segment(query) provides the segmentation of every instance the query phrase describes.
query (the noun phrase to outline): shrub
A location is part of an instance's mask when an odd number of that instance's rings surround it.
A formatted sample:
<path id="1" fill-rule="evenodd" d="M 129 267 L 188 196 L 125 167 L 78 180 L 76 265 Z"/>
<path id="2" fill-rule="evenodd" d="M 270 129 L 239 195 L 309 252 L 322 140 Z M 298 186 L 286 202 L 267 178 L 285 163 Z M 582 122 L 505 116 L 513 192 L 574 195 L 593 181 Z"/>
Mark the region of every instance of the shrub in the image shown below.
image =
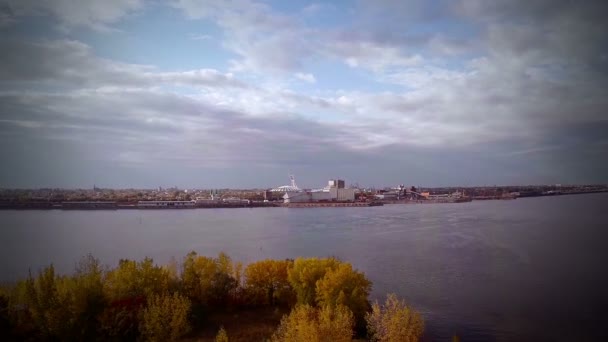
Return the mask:
<path id="1" fill-rule="evenodd" d="M 354 320 L 353 316 L 349 309 L 344 306 L 337 306 L 334 308 L 327 306 L 321 309 L 312 307 L 308 305 L 298 305 L 293 309 L 291 313 L 283 318 L 277 330 L 273 335 L 271 341 L 274 342 L 319 342 L 323 341 L 332 342 L 345 342 L 352 341 Z"/>
<path id="2" fill-rule="evenodd" d="M 419 341 L 424 331 L 424 323 L 419 313 L 409 307 L 394 294 L 389 294 L 384 305 L 380 306 L 377 302 L 373 304 L 371 312 L 366 315 L 368 331 L 372 341 L 386 342 L 399 341 L 410 342 Z"/>
<path id="3" fill-rule="evenodd" d="M 141 335 L 148 340 L 153 341 L 175 341 L 190 331 L 190 325 L 188 319 L 190 308 L 190 301 L 186 298 L 176 293 L 172 296 L 168 295 L 158 295 L 152 296 L 143 312 L 140 328 Z"/>
<path id="4" fill-rule="evenodd" d="M 229 339 L 227 334 L 224 328 L 222 326 L 216 335 L 215 342 L 229 342 Z"/>

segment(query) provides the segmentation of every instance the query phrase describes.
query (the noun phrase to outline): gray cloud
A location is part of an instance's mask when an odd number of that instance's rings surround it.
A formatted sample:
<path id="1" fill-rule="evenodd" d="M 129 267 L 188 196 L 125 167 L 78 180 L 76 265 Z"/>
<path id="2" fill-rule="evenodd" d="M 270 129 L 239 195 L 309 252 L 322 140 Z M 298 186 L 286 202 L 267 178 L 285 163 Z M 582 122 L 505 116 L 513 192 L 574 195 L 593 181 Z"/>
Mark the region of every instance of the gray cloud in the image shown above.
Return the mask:
<path id="1" fill-rule="evenodd" d="M 224 74 L 212 69 L 203 69 L 178 72 L 162 72 L 151 66 L 121 63 L 96 57 L 88 46 L 80 42 L 64 40 L 59 41 L 28 42 L 12 40 L 2 40 L 0 44 L 6 52 L 0 56 L 0 78 L 2 83 L 37 82 L 42 82 L 75 86 L 132 86 L 136 87 L 157 86 L 164 84 L 178 84 L 196 86 L 227 87 L 245 87 L 245 84 L 237 80 L 230 74 Z"/>
<path id="2" fill-rule="evenodd" d="M 27 169 L 39 158 L 39 153 L 31 151 L 45 144 L 52 146 L 80 146 L 76 149 L 69 147 L 65 151 L 71 156 L 58 155 L 58 160 L 68 159 L 101 165 L 111 165 L 121 168 L 153 168 L 161 172 L 171 173 L 171 167 L 194 169 L 219 169 L 229 167 L 242 167 L 263 168 L 290 165 L 294 167 L 309 167 L 319 162 L 329 164 L 342 163 L 354 154 L 340 144 L 340 140 L 347 140 L 350 133 L 337 126 L 325 125 L 293 117 L 271 118 L 256 118 L 240 112 L 229 111 L 186 97 L 150 91 L 114 92 L 99 92 L 95 91 L 76 95 L 52 95 L 46 94 L 2 96 L 0 109 L 1 113 L 12 113 L 0 120 L 0 136 L 9 139 L 12 143 L 3 147 L 29 150 L 29 157 L 21 155 L 12 157 L 10 153 L 3 154 L 13 170 Z M 72 175 L 68 171 L 63 178 L 54 179 L 53 184 L 66 184 Z M 27 108 L 14 112 L 14 108 L 22 107 L 24 103 L 28 103 Z M 15 180 L 13 172 L 11 179 L 2 179 L 2 183 Z M 48 162 L 48 158 L 42 158 L 40 163 Z M 336 160 L 335 153 L 341 154 L 341 158 Z M 22 182 L 36 182 L 30 178 Z"/>
<path id="3" fill-rule="evenodd" d="M 76 1 L 66 0 L 48 0 L 44 1 L 30 0 L 2 0 L 0 3 L 2 23 L 12 24 L 28 16 L 37 16 L 50 15 L 58 21 L 62 28 L 67 29 L 71 29 L 79 27 L 86 27 L 98 30 L 110 30 L 108 25 L 116 22 L 131 12 L 135 11 L 143 6 L 143 0 L 108 0 L 104 1 L 88 0 L 80 0 Z"/>
<path id="4" fill-rule="evenodd" d="M 365 184 L 382 185 L 408 181 L 417 185 L 462 185 L 520 183 L 606 182 L 608 145 L 606 138 L 608 98 L 606 91 L 608 54 L 606 40 L 605 6 L 599 2 L 571 3 L 547 1 L 496 2 L 464 1 L 444 3 L 439 12 L 431 2 L 362 1 L 354 7 L 356 21 L 322 31 L 290 15 L 279 13 L 267 4 L 250 1 L 222 2 L 182 0 L 172 3 L 191 19 L 212 20 L 224 33 L 223 46 L 239 56 L 232 64 L 236 76 L 213 69 L 177 71 L 99 58 L 86 43 L 72 40 L 0 40 L 0 151 L 5 168 L 0 171 L 0 186 L 89 186 L 93 184 L 115 186 L 275 186 L 287 172 L 296 172 L 304 185 L 316 186 L 329 177 L 339 176 Z M 339 61 L 355 69 L 366 69 L 373 81 L 390 87 L 391 91 L 340 90 L 296 91 L 288 87 L 295 74 L 312 81 L 306 66 L 316 60 Z M 77 9 L 54 15 L 67 26 L 106 26 L 138 8 L 139 2 L 122 2 L 114 9 L 97 17 Z M 2 21 L 21 20 L 27 11 L 14 5 Z M 436 32 L 426 33 L 407 29 L 421 23 L 437 24 Z M 465 35 L 439 25 L 465 25 Z M 254 74 L 252 84 L 242 81 L 247 74 Z M 51 13 L 40 7 L 38 16 Z M 315 84 L 323 88 L 321 74 Z"/>

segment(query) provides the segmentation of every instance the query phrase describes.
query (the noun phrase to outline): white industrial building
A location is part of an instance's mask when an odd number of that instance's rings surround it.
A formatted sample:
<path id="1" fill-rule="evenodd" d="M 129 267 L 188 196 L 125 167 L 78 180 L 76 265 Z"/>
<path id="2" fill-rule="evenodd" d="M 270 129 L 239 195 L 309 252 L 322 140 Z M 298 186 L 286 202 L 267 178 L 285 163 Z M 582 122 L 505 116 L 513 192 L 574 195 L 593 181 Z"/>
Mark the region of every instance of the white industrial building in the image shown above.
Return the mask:
<path id="1" fill-rule="evenodd" d="M 345 202 L 354 201 L 355 197 L 355 189 L 345 188 L 345 184 L 343 180 L 330 180 L 327 186 L 321 189 L 306 191 L 286 191 L 283 197 L 284 203 L 311 202 L 328 202 L 332 201 Z"/>

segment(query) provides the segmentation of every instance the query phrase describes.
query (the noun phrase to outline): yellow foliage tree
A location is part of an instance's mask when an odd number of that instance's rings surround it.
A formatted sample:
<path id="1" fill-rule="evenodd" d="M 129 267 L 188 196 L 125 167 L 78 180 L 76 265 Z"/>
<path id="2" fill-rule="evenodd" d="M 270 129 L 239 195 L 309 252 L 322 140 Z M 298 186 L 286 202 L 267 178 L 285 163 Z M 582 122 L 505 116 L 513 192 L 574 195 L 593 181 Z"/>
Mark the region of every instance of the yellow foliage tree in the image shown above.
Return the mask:
<path id="1" fill-rule="evenodd" d="M 400 301 L 395 294 L 389 294 L 384 305 L 380 306 L 377 302 L 373 304 L 371 312 L 366 315 L 368 331 L 372 341 L 387 342 L 403 341 L 404 342 L 412 342 L 419 341 L 424 331 L 424 322 L 420 314 L 406 305 L 404 301 Z"/>
<path id="2" fill-rule="evenodd" d="M 68 279 L 56 276 L 53 265 L 51 265 L 42 270 L 36 278 L 32 278 L 31 274 L 25 282 L 24 302 L 43 339 L 49 339 L 57 338 L 61 339 L 70 338 L 69 333 L 69 328 L 73 324 L 71 312 L 69 310 L 71 304 L 68 289 Z"/>
<path id="3" fill-rule="evenodd" d="M 354 320 L 353 316 L 349 309 L 343 306 L 337 306 L 334 308 L 328 306 L 321 309 L 315 308 L 308 305 L 298 305 L 292 310 L 290 314 L 283 317 L 277 331 L 272 335 L 271 342 L 345 342 L 352 341 Z"/>
<path id="4" fill-rule="evenodd" d="M 69 291 L 72 303 L 71 308 L 74 324 L 77 328 L 78 333 L 74 339 L 85 340 L 94 339 L 98 334 L 98 316 L 103 310 L 106 304 L 105 297 L 103 291 L 103 279 L 105 272 L 101 265 L 100 261 L 89 254 L 83 258 L 77 265 L 75 275 L 71 279 L 70 283 L 72 287 Z"/>
<path id="5" fill-rule="evenodd" d="M 245 287 L 248 294 L 254 303 L 259 304 L 266 304 L 273 305 L 276 303 L 288 303 L 294 295 L 288 279 L 288 271 L 292 264 L 292 261 L 286 260 L 275 260 L 267 259 L 261 261 L 255 262 L 248 265 L 245 270 L 246 285 Z"/>
<path id="6" fill-rule="evenodd" d="M 229 339 L 226 331 L 222 326 L 216 335 L 215 342 L 229 342 Z"/>
<path id="7" fill-rule="evenodd" d="M 229 295 L 233 294 L 237 287 L 237 281 L 234 276 L 234 267 L 230 258 L 225 253 L 220 253 L 217 259 L 203 256 L 199 256 L 196 252 L 190 252 L 184 259 L 182 271 L 182 285 L 186 294 L 195 301 L 202 304 L 207 304 L 212 301 L 221 302 Z"/>
<path id="8" fill-rule="evenodd" d="M 140 326 L 141 335 L 147 340 L 152 341 L 175 341 L 190 331 L 190 325 L 188 320 L 188 316 L 190 309 L 190 301 L 186 298 L 176 293 L 172 296 L 168 295 L 155 295 L 151 297 L 146 308 L 144 309 Z"/>
<path id="9" fill-rule="evenodd" d="M 319 310 L 318 313 L 317 319 L 319 327 L 319 334 L 321 338 L 321 341 L 327 341 L 346 342 L 352 340 L 353 332 L 353 328 L 355 321 L 353 314 L 346 306 L 340 305 L 333 307 L 327 306 Z"/>
<path id="10" fill-rule="evenodd" d="M 337 268 L 341 262 L 335 258 L 297 258 L 294 263 L 292 268 L 289 269 L 288 275 L 288 279 L 297 296 L 298 304 L 307 304 L 313 306 L 316 304 L 316 285 L 317 281 L 323 278 L 328 271 Z"/>
<path id="11" fill-rule="evenodd" d="M 343 305 L 347 307 L 352 311 L 356 318 L 362 320 L 369 307 L 368 296 L 371 290 L 371 282 L 366 278 L 364 274 L 353 269 L 351 263 L 340 263 L 337 267 L 327 271 L 323 278 L 317 281 L 316 286 L 316 297 L 317 303 L 321 306 L 327 306 L 334 307 L 338 305 Z"/>
<path id="12" fill-rule="evenodd" d="M 157 294 L 169 293 L 170 285 L 175 281 L 171 277 L 172 272 L 168 269 L 154 264 L 152 258 L 146 258 L 140 262 L 129 260 L 120 260 L 118 267 L 107 274 L 104 284 L 104 287 L 107 297 L 113 300 L 141 296 L 151 296 Z"/>

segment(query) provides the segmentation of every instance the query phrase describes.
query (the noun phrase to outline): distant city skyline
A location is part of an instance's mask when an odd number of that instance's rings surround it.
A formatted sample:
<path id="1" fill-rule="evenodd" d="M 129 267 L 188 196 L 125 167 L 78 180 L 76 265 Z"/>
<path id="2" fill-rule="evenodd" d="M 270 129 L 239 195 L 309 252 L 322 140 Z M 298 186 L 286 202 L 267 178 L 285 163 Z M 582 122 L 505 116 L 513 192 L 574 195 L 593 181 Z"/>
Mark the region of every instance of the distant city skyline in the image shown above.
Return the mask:
<path id="1" fill-rule="evenodd" d="M 0 0 L 0 188 L 92 188 L 94 184 L 104 188 L 269 188 L 290 183 L 288 176 L 292 172 L 302 187 L 316 187 L 335 177 L 368 186 L 468 186 L 542 184 L 608 184 L 608 1 L 497 0 L 424 1 L 420 0 L 339 1 L 333 2 L 239 0 L 230 1 L 200 0 L 30 1 Z"/>

